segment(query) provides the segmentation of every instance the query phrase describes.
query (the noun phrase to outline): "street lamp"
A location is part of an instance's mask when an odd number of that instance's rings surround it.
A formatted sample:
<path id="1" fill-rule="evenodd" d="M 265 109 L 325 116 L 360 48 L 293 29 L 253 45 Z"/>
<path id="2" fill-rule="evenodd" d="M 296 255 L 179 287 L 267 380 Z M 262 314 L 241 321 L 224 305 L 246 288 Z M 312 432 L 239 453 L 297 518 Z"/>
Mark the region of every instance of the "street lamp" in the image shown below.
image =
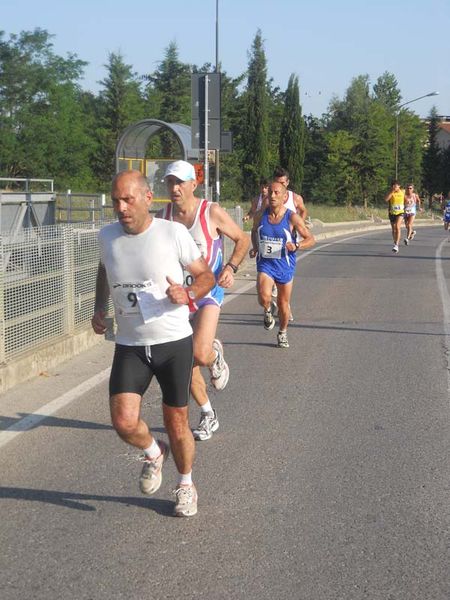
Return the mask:
<path id="1" fill-rule="evenodd" d="M 424 98 L 439 95 L 439 92 L 436 91 L 423 95 L 412 100 L 406 102 L 402 104 L 397 108 L 396 119 L 396 125 L 395 148 L 395 179 L 399 178 L 398 177 L 398 164 L 399 142 L 399 119 L 400 109 L 405 106 L 412 103 Z"/>

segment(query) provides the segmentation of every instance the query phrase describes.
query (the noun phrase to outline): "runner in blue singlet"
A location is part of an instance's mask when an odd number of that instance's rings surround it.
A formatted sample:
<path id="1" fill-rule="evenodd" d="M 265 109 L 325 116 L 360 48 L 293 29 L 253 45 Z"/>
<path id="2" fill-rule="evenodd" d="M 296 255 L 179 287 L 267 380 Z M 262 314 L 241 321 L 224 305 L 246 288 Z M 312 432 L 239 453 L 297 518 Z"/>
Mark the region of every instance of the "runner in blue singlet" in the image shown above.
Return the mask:
<path id="1" fill-rule="evenodd" d="M 264 309 L 264 326 L 266 330 L 271 330 L 275 323 L 271 306 L 271 297 L 272 287 L 275 282 L 278 291 L 277 300 L 280 329 L 278 335 L 278 347 L 285 348 L 289 347 L 287 335 L 287 328 L 289 320 L 289 307 L 296 262 L 296 250 L 311 248 L 316 243 L 314 238 L 299 215 L 286 208 L 287 189 L 281 182 L 272 181 L 269 188 L 269 207 L 255 219 L 252 231 L 252 248 L 250 252 L 251 257 L 257 256 L 257 286 L 259 303 Z M 296 231 L 302 239 L 300 242 L 294 241 L 293 235 Z"/>

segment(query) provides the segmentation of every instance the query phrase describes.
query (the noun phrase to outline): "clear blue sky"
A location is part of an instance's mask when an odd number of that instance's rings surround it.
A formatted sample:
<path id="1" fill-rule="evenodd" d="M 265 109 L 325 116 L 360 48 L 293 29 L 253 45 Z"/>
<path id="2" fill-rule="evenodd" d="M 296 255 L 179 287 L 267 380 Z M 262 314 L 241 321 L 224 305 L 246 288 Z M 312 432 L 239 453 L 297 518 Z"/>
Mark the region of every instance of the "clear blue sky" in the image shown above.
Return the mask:
<path id="1" fill-rule="evenodd" d="M 333 94 L 342 98 L 353 77 L 368 73 L 372 83 L 387 70 L 396 76 L 404 102 L 433 91 L 440 91 L 440 96 L 423 99 L 409 107 L 421 116 L 426 116 L 434 104 L 439 114 L 450 115 L 450 84 L 447 40 L 450 29 L 450 0 L 322 0 L 219 0 L 219 57 L 223 70 L 235 77 L 246 69 L 252 41 L 258 28 L 262 31 L 268 65 L 268 75 L 284 90 L 291 72 L 299 76 L 303 113 L 319 116 L 326 111 Z M 7 35 L 39 27 L 54 34 L 54 51 L 65 57 L 70 51 L 89 63 L 85 70 L 84 88 L 98 92 L 98 82 L 107 74 L 104 67 L 110 52 L 119 52 L 138 74 L 153 72 L 169 43 L 174 40 L 178 45 L 180 60 L 199 65 L 215 61 L 215 30 L 216 0 L 145 0 L 60 0 L 2 0 L 0 6 L 0 27 Z"/>

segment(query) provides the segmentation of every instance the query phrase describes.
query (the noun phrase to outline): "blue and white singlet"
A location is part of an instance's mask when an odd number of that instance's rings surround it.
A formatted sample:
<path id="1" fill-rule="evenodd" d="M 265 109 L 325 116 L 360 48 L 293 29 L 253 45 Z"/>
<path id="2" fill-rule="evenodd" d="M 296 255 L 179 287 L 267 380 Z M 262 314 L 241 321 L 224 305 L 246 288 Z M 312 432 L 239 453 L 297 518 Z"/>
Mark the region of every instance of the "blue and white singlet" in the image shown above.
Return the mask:
<path id="1" fill-rule="evenodd" d="M 258 246 L 257 271 L 265 273 L 269 276 L 277 283 L 284 284 L 288 283 L 293 279 L 296 265 L 296 252 L 290 252 L 286 250 L 286 243 L 293 241 L 290 225 L 290 218 L 292 211 L 287 209 L 281 221 L 277 224 L 273 224 L 269 222 L 269 209 L 265 209 L 258 227 Z"/>

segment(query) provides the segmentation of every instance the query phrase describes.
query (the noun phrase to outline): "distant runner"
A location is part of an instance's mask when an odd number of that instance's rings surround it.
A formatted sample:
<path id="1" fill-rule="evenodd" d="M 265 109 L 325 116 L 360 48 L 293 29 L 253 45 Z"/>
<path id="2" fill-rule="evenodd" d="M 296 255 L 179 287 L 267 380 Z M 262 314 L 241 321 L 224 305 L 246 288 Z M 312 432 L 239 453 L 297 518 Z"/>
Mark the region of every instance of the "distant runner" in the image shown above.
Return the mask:
<path id="1" fill-rule="evenodd" d="M 392 250 L 394 253 L 398 253 L 401 234 L 401 223 L 403 219 L 405 211 L 404 196 L 405 198 L 405 191 L 401 188 L 398 180 L 393 180 L 391 186 L 390 192 L 386 195 L 385 200 L 389 205 L 388 213 L 392 231 L 392 235 L 394 243 Z"/>
<path id="2" fill-rule="evenodd" d="M 445 231 L 449 231 L 450 217 L 450 190 L 447 195 L 447 199 L 444 200 L 443 205 L 443 215 L 444 227 Z"/>
<path id="3" fill-rule="evenodd" d="M 407 232 L 406 236 L 404 240 L 404 244 L 407 245 L 414 239 L 416 232 L 413 228 L 414 221 L 416 216 L 417 210 L 422 211 L 421 202 L 420 197 L 415 193 L 413 184 L 408 184 L 406 190 L 404 200 L 405 211 L 404 218 L 406 228 Z"/>

